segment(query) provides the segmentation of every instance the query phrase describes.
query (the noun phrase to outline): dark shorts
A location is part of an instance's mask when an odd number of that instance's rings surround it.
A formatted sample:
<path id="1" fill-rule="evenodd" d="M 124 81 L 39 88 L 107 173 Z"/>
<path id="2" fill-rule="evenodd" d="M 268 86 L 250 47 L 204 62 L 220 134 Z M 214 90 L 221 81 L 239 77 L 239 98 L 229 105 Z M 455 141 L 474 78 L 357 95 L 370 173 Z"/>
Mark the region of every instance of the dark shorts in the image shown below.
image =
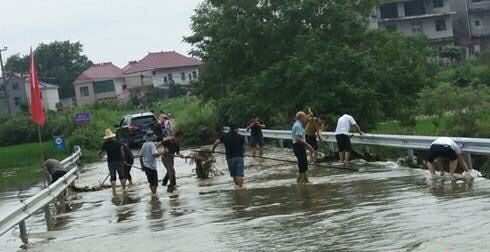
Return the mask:
<path id="1" fill-rule="evenodd" d="M 158 184 L 158 174 L 157 170 L 150 169 L 145 167 L 143 167 L 143 169 L 147 177 L 147 180 L 151 187 L 152 186 L 157 186 Z"/>
<path id="2" fill-rule="evenodd" d="M 108 166 L 110 174 L 110 181 L 117 181 L 116 172 L 119 177 L 120 180 L 122 180 L 126 178 L 124 168 L 120 162 L 111 162 L 113 163 L 108 163 Z"/>
<path id="3" fill-rule="evenodd" d="M 336 135 L 336 139 L 339 151 L 342 152 L 349 152 L 352 150 L 351 143 L 349 136 L 344 134 L 339 134 L 341 135 Z"/>
<path id="4" fill-rule="evenodd" d="M 312 136 L 308 135 L 305 135 L 306 141 L 306 142 L 314 148 L 314 150 L 318 150 L 318 144 L 316 135 Z"/>
<path id="5" fill-rule="evenodd" d="M 236 157 L 228 159 L 227 158 L 228 167 L 230 174 L 231 177 L 244 177 L 244 159 L 241 157 Z"/>
<path id="6" fill-rule="evenodd" d="M 457 159 L 457 154 L 449 145 L 445 145 L 433 144 L 430 148 L 429 152 L 426 158 L 427 160 L 428 161 L 432 163 L 435 159 L 440 158 L 448 159 L 452 161 Z"/>
<path id="7" fill-rule="evenodd" d="M 53 183 L 59 179 L 60 178 L 64 176 L 67 172 L 68 171 L 57 171 L 55 172 L 51 175 L 52 179 L 51 183 Z"/>
<path id="8" fill-rule="evenodd" d="M 259 146 L 262 147 L 264 146 L 264 140 L 263 136 L 251 136 L 250 139 L 250 145 L 251 147 L 255 147 Z"/>
<path id="9" fill-rule="evenodd" d="M 306 149 L 304 145 L 300 144 L 293 144 L 293 150 L 298 162 L 298 164 L 299 172 L 302 173 L 306 172 L 308 169 L 308 165 Z"/>

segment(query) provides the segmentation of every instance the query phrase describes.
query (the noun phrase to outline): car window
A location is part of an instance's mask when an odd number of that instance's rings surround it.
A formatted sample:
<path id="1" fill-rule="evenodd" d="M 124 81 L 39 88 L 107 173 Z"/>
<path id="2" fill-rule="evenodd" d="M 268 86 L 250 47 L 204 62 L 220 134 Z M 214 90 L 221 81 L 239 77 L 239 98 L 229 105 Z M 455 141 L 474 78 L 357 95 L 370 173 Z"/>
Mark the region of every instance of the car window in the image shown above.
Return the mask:
<path id="1" fill-rule="evenodd" d="M 150 115 L 150 116 L 137 117 L 132 119 L 131 124 L 131 125 L 135 126 L 144 127 L 150 126 L 156 122 L 156 118 L 154 116 Z"/>
<path id="2" fill-rule="evenodd" d="M 125 117 L 121 122 L 121 127 L 124 127 L 129 125 L 129 120 L 130 122 L 129 118 Z"/>

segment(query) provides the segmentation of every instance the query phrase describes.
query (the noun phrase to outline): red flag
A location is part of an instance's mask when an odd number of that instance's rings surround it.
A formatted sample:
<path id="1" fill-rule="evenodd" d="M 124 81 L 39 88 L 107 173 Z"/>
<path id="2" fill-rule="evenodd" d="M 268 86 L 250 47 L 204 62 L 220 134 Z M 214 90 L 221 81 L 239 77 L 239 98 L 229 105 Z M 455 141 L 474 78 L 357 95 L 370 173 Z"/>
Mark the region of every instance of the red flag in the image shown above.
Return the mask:
<path id="1" fill-rule="evenodd" d="M 37 70 L 35 62 L 31 47 L 30 51 L 29 72 L 30 96 L 30 111 L 32 115 L 32 121 L 36 124 L 43 126 L 45 122 L 43 107 L 41 97 L 41 91 L 39 85 L 39 81 L 37 75 Z"/>

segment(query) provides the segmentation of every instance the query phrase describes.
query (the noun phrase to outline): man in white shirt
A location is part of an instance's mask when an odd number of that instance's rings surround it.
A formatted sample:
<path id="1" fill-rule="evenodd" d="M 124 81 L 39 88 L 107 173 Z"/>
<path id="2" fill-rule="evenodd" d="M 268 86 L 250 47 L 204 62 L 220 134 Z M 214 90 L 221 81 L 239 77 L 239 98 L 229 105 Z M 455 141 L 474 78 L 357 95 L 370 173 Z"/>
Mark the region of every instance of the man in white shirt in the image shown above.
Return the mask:
<path id="1" fill-rule="evenodd" d="M 433 177 L 435 173 L 434 163 L 441 159 L 447 159 L 450 161 L 449 164 L 450 178 L 454 181 L 454 173 L 459 163 L 466 172 L 470 171 L 470 170 L 465 160 L 461 149 L 457 143 L 450 138 L 446 137 L 439 137 L 432 143 L 429 152 L 427 156 L 427 165 L 430 172 Z M 444 169 L 441 169 L 441 175 L 445 174 L 444 173 Z"/>
<path id="2" fill-rule="evenodd" d="M 340 162 L 348 162 L 350 157 L 350 153 L 352 149 L 350 139 L 348 135 L 352 126 L 356 128 L 360 135 L 364 135 L 361 129 L 352 116 L 347 114 L 343 114 L 338 120 L 336 129 L 335 134 L 338 147 L 339 151 L 339 156 Z"/>
<path id="3" fill-rule="evenodd" d="M 151 130 L 146 133 L 145 138 L 146 141 L 143 145 L 140 152 L 140 161 L 142 168 L 146 175 L 149 183 L 151 192 L 152 192 L 152 196 L 156 196 L 156 192 L 158 184 L 157 162 L 157 158 L 163 154 L 158 152 L 155 144 L 153 141 L 157 138 Z"/>

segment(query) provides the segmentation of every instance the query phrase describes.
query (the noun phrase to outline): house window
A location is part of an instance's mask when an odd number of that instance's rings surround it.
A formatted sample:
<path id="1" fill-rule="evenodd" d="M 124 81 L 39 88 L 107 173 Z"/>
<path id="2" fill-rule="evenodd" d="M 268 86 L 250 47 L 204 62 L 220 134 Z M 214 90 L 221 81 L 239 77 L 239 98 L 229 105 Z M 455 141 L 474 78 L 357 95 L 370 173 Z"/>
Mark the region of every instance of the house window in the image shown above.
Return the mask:
<path id="1" fill-rule="evenodd" d="M 478 19 L 474 21 L 474 25 L 477 26 L 481 26 L 481 21 Z"/>
<path id="2" fill-rule="evenodd" d="M 0 85 L 0 93 L 4 93 L 5 91 L 5 86 L 4 85 Z"/>
<path id="3" fill-rule="evenodd" d="M 167 78 L 168 77 L 164 76 L 164 83 L 167 83 Z"/>
<path id="4" fill-rule="evenodd" d="M 435 23 L 436 27 L 436 31 L 446 31 L 446 23 L 444 19 L 438 19 L 440 20 L 436 20 Z"/>
<path id="5" fill-rule="evenodd" d="M 194 80 L 197 79 L 197 73 L 198 72 L 194 71 L 192 72 L 192 76 Z"/>
<path id="6" fill-rule="evenodd" d="M 412 31 L 414 34 L 419 33 L 423 33 L 423 27 L 422 23 L 413 23 L 411 24 L 412 28 Z"/>
<path id="7" fill-rule="evenodd" d="M 184 81 L 186 80 L 185 72 L 182 72 L 181 75 L 181 80 Z"/>
<path id="8" fill-rule="evenodd" d="M 433 0 L 433 7 L 435 8 L 439 8 L 444 7 L 444 1 L 442 0 Z"/>
<path id="9" fill-rule="evenodd" d="M 381 17 L 382 18 L 384 19 L 389 18 L 397 18 L 399 17 L 397 3 L 387 3 L 389 4 L 384 4 L 380 7 Z"/>
<path id="10" fill-rule="evenodd" d="M 125 90 L 127 89 L 127 85 L 125 83 L 123 86 L 122 84 L 122 89 Z"/>
<path id="11" fill-rule="evenodd" d="M 19 88 L 19 84 L 20 83 L 16 82 L 14 83 L 13 84 L 13 90 L 18 90 Z"/>
<path id="12" fill-rule="evenodd" d="M 190 74 L 188 74 L 188 79 L 191 80 L 192 80 L 192 75 Z"/>
<path id="13" fill-rule="evenodd" d="M 414 1 L 406 2 L 404 3 L 405 15 L 406 16 L 417 16 L 426 14 L 425 6 L 423 1 L 421 0 L 416 0 L 418 1 Z"/>
<path id="14" fill-rule="evenodd" d="M 152 75 L 156 75 L 156 71 L 152 71 Z"/>
<path id="15" fill-rule="evenodd" d="M 172 73 L 169 73 L 168 75 L 168 79 L 169 81 L 173 81 L 173 77 Z"/>
<path id="16" fill-rule="evenodd" d="M 397 30 L 397 26 L 395 25 L 386 25 L 385 29 L 389 32 L 396 32 Z"/>
<path id="17" fill-rule="evenodd" d="M 102 81 L 94 82 L 94 91 L 96 94 L 103 93 L 111 92 L 115 91 L 113 80 L 105 80 L 107 81 Z"/>
<path id="18" fill-rule="evenodd" d="M 14 101 L 15 106 L 20 106 L 21 104 L 21 98 L 20 97 L 16 97 L 15 96 Z"/>
<path id="19" fill-rule="evenodd" d="M 80 93 L 82 97 L 85 97 L 89 96 L 89 88 L 87 87 L 80 87 Z"/>

